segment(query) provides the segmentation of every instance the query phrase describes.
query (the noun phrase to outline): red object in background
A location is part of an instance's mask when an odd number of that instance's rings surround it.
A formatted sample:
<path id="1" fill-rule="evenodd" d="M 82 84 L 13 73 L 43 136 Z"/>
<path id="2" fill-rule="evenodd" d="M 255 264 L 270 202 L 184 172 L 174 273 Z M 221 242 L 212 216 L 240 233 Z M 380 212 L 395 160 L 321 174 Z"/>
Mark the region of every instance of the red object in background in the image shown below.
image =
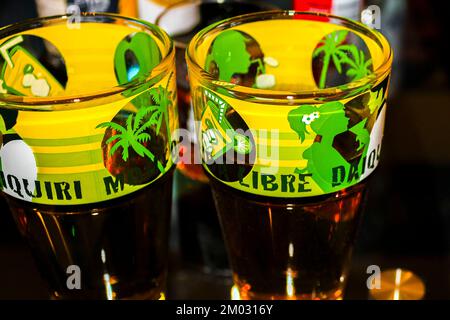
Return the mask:
<path id="1" fill-rule="evenodd" d="M 295 10 L 300 11 L 307 11 L 325 13 L 331 14 L 344 17 L 358 21 L 360 20 L 361 11 L 363 4 L 363 0 L 293 0 L 293 6 Z M 309 20 L 318 20 L 325 21 L 328 19 L 320 17 L 316 18 L 309 18 Z"/>
<path id="2" fill-rule="evenodd" d="M 327 13 L 331 13 L 332 9 L 332 4 L 333 0 L 294 0 L 294 10 L 298 11 L 313 12 Z M 311 20 L 324 21 L 328 21 L 328 18 L 322 17 L 313 17 L 309 16 L 305 19 Z"/>
<path id="3" fill-rule="evenodd" d="M 333 0 L 294 0 L 294 10 L 299 11 L 310 11 L 327 13 L 331 13 L 332 5 Z"/>

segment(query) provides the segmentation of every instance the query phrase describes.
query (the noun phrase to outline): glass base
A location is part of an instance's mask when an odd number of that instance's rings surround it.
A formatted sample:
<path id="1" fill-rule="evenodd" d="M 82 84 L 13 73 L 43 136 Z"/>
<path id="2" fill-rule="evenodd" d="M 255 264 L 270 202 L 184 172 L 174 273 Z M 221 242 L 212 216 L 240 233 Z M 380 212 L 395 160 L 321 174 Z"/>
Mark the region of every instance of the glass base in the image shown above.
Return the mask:
<path id="1" fill-rule="evenodd" d="M 231 289 L 231 300 L 343 300 L 343 287 L 338 288 L 324 292 L 315 292 L 307 294 L 283 294 L 275 293 L 271 294 L 265 293 L 258 293 L 249 291 L 246 287 L 240 288 L 235 284 Z"/>

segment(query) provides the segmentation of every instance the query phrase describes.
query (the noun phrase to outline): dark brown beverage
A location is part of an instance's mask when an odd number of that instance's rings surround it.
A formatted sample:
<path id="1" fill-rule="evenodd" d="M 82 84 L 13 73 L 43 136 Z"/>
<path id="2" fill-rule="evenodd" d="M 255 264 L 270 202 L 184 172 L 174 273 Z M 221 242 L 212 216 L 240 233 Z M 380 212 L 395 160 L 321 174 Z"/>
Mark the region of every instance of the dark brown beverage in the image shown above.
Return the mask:
<path id="1" fill-rule="evenodd" d="M 366 192 L 366 184 L 362 183 L 334 194 L 304 199 L 283 199 L 260 197 L 234 190 L 211 179 L 215 201 L 226 242 L 235 283 L 239 290 L 241 299 L 342 299 L 348 266 Z"/>
<path id="2" fill-rule="evenodd" d="M 32 204 L 5 195 L 21 234 L 27 239 L 39 270 L 49 285 L 51 296 L 56 299 L 159 299 L 164 290 L 166 273 L 168 236 L 170 220 L 170 207 L 172 191 L 172 173 L 168 173 L 147 187 L 129 196 L 122 197 L 116 200 L 84 206 L 51 206 Z M 69 289 L 67 283 L 70 274 L 66 269 L 73 264 L 80 268 L 80 289 Z"/>

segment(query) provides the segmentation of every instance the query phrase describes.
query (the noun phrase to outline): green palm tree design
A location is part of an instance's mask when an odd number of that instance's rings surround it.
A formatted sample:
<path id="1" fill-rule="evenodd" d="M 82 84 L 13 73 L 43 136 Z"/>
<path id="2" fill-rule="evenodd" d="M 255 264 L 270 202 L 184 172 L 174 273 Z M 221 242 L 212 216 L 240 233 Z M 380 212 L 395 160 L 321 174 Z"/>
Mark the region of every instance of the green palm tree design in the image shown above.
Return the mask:
<path id="1" fill-rule="evenodd" d="M 346 45 L 344 42 L 349 32 L 345 30 L 340 30 L 331 33 L 326 36 L 319 42 L 319 46 L 313 51 L 313 58 L 318 57 L 322 52 L 324 55 L 323 64 L 319 81 L 319 88 L 325 89 L 326 79 L 330 63 L 331 61 L 340 75 L 342 72 L 342 64 L 347 64 L 350 68 L 346 71 L 346 75 L 354 81 L 359 79 L 367 75 L 371 72 L 369 68 L 372 63 L 372 59 L 365 60 L 365 55 L 363 51 L 358 49 L 355 44 Z M 351 54 L 352 58 L 348 55 Z"/>
<path id="2" fill-rule="evenodd" d="M 347 45 L 344 50 L 346 50 L 352 55 L 353 59 L 350 58 L 348 54 L 346 54 L 341 51 L 337 54 L 340 56 L 340 62 L 348 64 L 349 68 L 346 73 L 347 76 L 352 77 L 352 81 L 360 79 L 366 76 L 371 73 L 369 68 L 373 62 L 371 58 L 365 60 L 365 55 L 363 50 L 358 50 L 355 45 Z"/>
<path id="3" fill-rule="evenodd" d="M 151 140 L 151 136 L 145 131 L 151 127 L 155 127 L 155 134 L 159 135 L 161 126 L 164 120 L 167 129 L 168 137 L 170 137 L 170 129 L 168 115 L 168 108 L 172 106 L 172 98 L 174 98 L 172 92 L 168 90 L 168 86 L 172 77 L 171 73 L 165 89 L 161 86 L 149 89 L 149 93 L 155 103 L 155 105 L 141 107 L 136 114 L 130 114 L 126 119 L 125 127 L 115 122 L 105 122 L 100 124 L 95 128 L 109 128 L 114 129 L 117 133 L 106 140 L 106 145 L 116 141 L 108 153 L 112 156 L 119 148 L 122 148 L 122 160 L 127 161 L 129 157 L 129 150 L 130 146 L 140 157 L 148 157 L 151 161 L 155 162 L 155 155 L 142 144 Z M 156 164 L 162 174 L 164 171 L 164 165 L 157 159 Z"/>

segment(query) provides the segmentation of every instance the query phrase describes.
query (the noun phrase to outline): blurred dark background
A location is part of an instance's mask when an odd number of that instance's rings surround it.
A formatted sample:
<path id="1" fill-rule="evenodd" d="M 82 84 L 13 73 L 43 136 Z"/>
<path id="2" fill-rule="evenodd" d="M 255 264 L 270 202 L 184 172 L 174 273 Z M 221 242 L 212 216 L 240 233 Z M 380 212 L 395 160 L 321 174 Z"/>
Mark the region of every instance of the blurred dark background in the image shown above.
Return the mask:
<path id="1" fill-rule="evenodd" d="M 347 293 L 347 298 L 367 299 L 367 291 L 365 287 L 366 267 L 371 264 L 378 264 L 382 268 L 401 267 L 413 270 L 424 280 L 427 290 L 426 299 L 450 299 L 450 105 L 447 12 L 442 1 L 413 0 L 365 1 L 364 6 L 375 4 L 382 8 L 381 30 L 393 44 L 395 60 L 389 99 L 381 164 L 373 180 L 369 198 L 357 241 Z M 44 284 L 37 274 L 27 247 L 20 237 L 2 197 L 0 199 L 0 299 L 24 298 L 33 299 L 47 298 Z M 229 280 L 212 281 L 216 286 L 207 285 L 209 280 L 198 274 L 180 273 L 174 275 L 174 282 L 180 283 L 196 282 L 196 287 L 189 291 L 188 284 L 172 296 L 181 298 L 227 298 Z M 37 16 L 36 3 L 31 0 L 11 1 L 1 0 L 0 5 L 0 26 Z M 292 1 L 269 1 L 281 7 L 292 8 Z M 202 285 L 209 286 L 209 292 L 202 291 Z"/>

